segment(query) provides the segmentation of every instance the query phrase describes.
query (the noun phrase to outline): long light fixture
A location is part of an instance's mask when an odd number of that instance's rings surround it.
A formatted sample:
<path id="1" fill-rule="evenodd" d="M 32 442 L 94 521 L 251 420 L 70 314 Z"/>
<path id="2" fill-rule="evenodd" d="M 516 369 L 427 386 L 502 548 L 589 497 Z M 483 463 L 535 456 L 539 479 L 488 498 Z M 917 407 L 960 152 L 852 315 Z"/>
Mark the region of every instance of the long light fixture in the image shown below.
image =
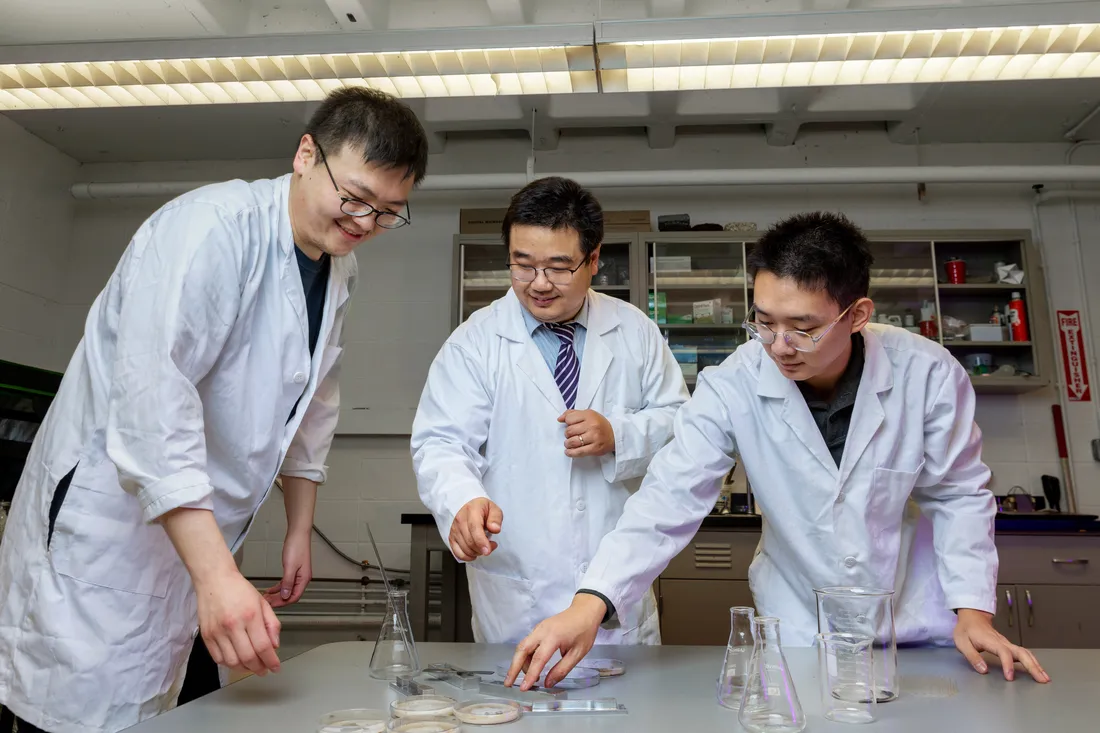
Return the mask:
<path id="1" fill-rule="evenodd" d="M 1100 77 L 1100 24 L 1062 25 L 922 31 L 901 31 L 599 44 L 602 86 L 605 92 L 721 89 L 1074 78 Z"/>
<path id="2" fill-rule="evenodd" d="M 0 110 L 304 101 L 316 101 L 340 86 L 365 85 L 405 98 L 662 91 L 1075 78 L 1100 78 L 1100 23 L 922 31 L 895 31 L 692 40 L 601 43 L 596 46 L 578 44 L 517 48 L 49 63 L 0 64 Z"/>
<path id="3" fill-rule="evenodd" d="M 332 90 L 344 86 L 361 85 L 385 91 L 402 98 L 536 94 L 560 94 L 598 91 L 595 61 L 590 45 L 525 48 L 276 56 L 0 65 L 0 110 L 309 101 L 320 100 Z"/>

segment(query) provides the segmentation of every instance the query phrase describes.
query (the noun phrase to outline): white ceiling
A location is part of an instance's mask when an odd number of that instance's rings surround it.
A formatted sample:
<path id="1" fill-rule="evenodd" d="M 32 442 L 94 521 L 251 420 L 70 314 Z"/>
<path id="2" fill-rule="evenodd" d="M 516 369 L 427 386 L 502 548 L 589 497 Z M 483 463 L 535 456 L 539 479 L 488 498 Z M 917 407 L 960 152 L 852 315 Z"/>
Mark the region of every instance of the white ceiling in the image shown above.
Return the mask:
<path id="1" fill-rule="evenodd" d="M 173 54 L 234 55 L 269 46 L 373 49 L 410 42 L 442 48 L 462 48 L 537 33 L 608 38 L 671 37 L 765 29 L 770 33 L 877 28 L 950 27 L 1100 20 L 1100 1 L 1067 2 L 1015 0 L 503 0 L 98 0 L 1 0 L 0 64 L 7 60 L 178 57 Z M 436 151 L 444 148 L 448 136 L 476 132 L 504 135 L 531 129 L 532 109 L 537 109 L 534 142 L 538 149 L 554 149 L 560 134 L 620 127 L 648 137 L 651 147 L 671 147 L 676 135 L 699 129 L 754 129 L 773 145 L 789 145 L 813 126 L 883 127 L 895 142 L 1055 142 L 1100 104 L 1100 79 L 625 94 L 409 100 L 433 136 Z M 23 111 L 7 116 L 79 161 L 196 160 L 282 157 L 293 149 L 308 111 L 307 104 L 283 104 Z M 1078 131 L 1077 138 L 1100 137 L 1099 116 Z M 175 39 L 150 44 L 148 39 Z"/>

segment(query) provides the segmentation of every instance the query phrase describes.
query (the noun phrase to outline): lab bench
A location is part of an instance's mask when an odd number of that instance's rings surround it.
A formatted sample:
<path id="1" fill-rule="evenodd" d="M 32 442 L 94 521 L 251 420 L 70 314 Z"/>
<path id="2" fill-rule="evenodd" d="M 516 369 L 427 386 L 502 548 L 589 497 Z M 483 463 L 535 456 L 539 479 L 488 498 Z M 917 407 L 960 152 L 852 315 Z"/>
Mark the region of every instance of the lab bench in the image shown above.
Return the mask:
<path id="1" fill-rule="evenodd" d="M 1100 523 L 1090 531 L 1066 532 L 1014 529 L 997 531 L 995 540 L 1000 560 L 996 626 L 1008 639 L 1029 647 L 1100 649 Z M 760 538 L 761 517 L 752 515 L 719 515 L 706 517 L 694 539 L 669 564 L 656 583 L 663 645 L 725 645 L 729 634 L 729 606 L 754 605 L 748 582 L 748 569 Z M 429 514 L 404 514 L 401 523 L 411 525 L 413 554 L 410 602 L 411 621 L 416 638 L 427 638 L 427 607 L 429 558 L 434 551 L 441 554 L 443 585 L 441 616 L 444 620 L 441 641 L 471 641 L 469 596 L 464 567 L 453 559 Z"/>
<path id="2" fill-rule="evenodd" d="M 874 729 L 902 733 L 923 733 L 928 730 L 1022 732 L 1041 730 L 1078 731 L 1094 730 L 1100 713 L 1100 650 L 1033 649 L 1053 682 L 1042 686 L 1020 672 L 1014 682 L 1006 682 L 994 663 L 988 675 L 978 675 L 954 649 L 903 649 L 899 651 L 900 698 L 879 706 Z M 248 678 L 128 729 L 132 733 L 190 733 L 203 730 L 266 733 L 277 730 L 309 733 L 318 730 L 321 716 L 330 711 L 354 708 L 386 708 L 398 696 L 385 682 L 371 679 L 368 672 L 373 642 L 345 642 L 318 647 L 286 662 L 280 674 Z M 592 714 L 575 717 L 525 715 L 502 729 L 516 733 L 528 731 L 589 731 L 593 733 L 690 731 L 700 733 L 741 730 L 735 712 L 717 705 L 714 685 L 722 664 L 724 647 L 694 646 L 594 647 L 589 657 L 613 657 L 626 663 L 624 676 L 604 679 L 594 688 L 568 691 L 568 699 L 613 698 L 628 709 L 625 714 Z M 818 660 L 814 648 L 784 648 L 796 692 L 808 720 L 807 733 L 851 732 L 852 727 L 824 720 L 818 684 Z M 493 670 L 498 663 L 511 659 L 512 646 L 422 642 L 417 648 L 423 665 L 446 662 L 468 670 Z M 461 692 L 436 681 L 436 693 L 465 698 Z"/>

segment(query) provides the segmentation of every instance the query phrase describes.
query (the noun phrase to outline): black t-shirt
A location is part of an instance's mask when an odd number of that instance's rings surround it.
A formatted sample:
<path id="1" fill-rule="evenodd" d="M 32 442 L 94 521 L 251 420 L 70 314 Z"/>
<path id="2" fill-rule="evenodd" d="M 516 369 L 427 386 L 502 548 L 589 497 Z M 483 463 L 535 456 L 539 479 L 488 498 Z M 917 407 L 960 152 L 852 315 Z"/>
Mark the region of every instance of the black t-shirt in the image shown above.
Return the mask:
<path id="1" fill-rule="evenodd" d="M 308 325 L 308 344 L 311 358 L 314 354 L 322 322 L 330 267 L 330 256 L 324 253 L 319 260 L 315 261 L 311 259 L 296 246 L 295 252 L 305 296 Z M 288 423 L 294 416 L 298 406 L 297 402 L 288 418 Z"/>

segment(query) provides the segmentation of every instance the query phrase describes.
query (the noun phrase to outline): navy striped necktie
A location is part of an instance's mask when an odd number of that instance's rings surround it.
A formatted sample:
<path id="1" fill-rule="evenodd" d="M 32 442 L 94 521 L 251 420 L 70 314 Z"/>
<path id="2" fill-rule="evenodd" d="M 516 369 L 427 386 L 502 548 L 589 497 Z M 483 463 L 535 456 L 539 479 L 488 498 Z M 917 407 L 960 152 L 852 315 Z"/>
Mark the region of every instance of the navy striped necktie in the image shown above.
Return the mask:
<path id="1" fill-rule="evenodd" d="M 554 377 L 561 393 L 567 409 L 574 409 L 575 401 L 579 383 L 580 365 L 574 347 L 574 341 L 576 322 L 563 324 L 549 323 L 543 324 L 559 338 L 560 345 Z"/>

